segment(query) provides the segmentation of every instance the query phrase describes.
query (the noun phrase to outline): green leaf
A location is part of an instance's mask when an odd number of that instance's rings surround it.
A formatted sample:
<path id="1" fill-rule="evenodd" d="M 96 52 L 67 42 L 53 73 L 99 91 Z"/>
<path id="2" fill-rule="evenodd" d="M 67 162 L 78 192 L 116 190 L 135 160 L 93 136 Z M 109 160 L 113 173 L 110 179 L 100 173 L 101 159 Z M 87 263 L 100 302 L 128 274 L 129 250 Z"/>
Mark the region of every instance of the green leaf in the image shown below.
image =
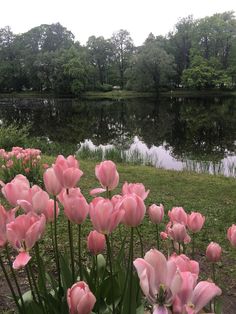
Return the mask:
<path id="1" fill-rule="evenodd" d="M 136 310 L 136 314 L 144 314 L 144 306 L 142 303 Z"/>
<path id="2" fill-rule="evenodd" d="M 61 271 L 62 282 L 64 290 L 67 291 L 67 289 L 71 287 L 73 283 L 72 274 L 68 263 L 65 257 L 60 254 L 59 255 Z"/>
<path id="3" fill-rule="evenodd" d="M 102 278 L 104 274 L 106 267 L 106 261 L 103 255 L 101 254 L 100 253 L 97 257 L 97 264 L 98 274 L 100 278 Z"/>

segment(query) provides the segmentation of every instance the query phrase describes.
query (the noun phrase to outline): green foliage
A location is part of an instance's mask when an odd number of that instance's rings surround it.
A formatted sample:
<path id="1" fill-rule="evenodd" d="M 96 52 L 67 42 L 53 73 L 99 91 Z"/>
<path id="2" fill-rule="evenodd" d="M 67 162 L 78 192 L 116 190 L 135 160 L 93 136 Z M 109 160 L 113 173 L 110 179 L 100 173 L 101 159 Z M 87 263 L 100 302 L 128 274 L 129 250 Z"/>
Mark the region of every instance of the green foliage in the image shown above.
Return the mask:
<path id="1" fill-rule="evenodd" d="M 98 90 L 102 92 L 108 92 L 113 90 L 113 86 L 109 84 L 103 84 L 98 86 Z"/>
<path id="2" fill-rule="evenodd" d="M 127 30 L 121 29 L 113 34 L 110 38 L 106 39 L 102 36 L 90 36 L 85 46 L 81 46 L 78 42 L 74 42 L 74 34 L 58 23 L 49 25 L 45 24 L 32 28 L 28 32 L 18 35 L 14 34 L 8 26 L 0 29 L 0 91 L 4 92 L 32 90 L 41 91 L 52 91 L 58 94 L 67 94 L 79 96 L 85 91 L 92 90 L 110 91 L 112 86 L 143 91 L 158 90 L 160 86 L 177 87 L 184 81 L 186 86 L 195 87 L 204 86 L 208 78 L 214 76 L 210 84 L 217 87 L 226 86 L 235 87 L 236 81 L 236 23 L 234 12 L 224 12 L 196 20 L 191 16 L 180 19 L 175 26 L 174 31 L 169 33 L 167 37 L 149 35 L 143 45 L 135 48 L 132 38 Z M 192 62 L 195 56 L 200 56 L 207 62 L 211 63 L 212 58 L 216 60 L 219 68 L 208 64 L 206 70 L 193 67 Z M 195 77 L 197 77 L 197 86 L 194 86 Z M 213 73 L 215 69 L 222 72 Z M 188 69 L 192 70 L 186 73 Z"/>
<path id="3" fill-rule="evenodd" d="M 225 88 L 231 86 L 231 80 L 229 76 L 223 70 L 219 69 L 218 63 L 213 59 L 209 60 L 209 61 L 198 55 L 194 55 L 191 64 L 190 68 L 183 71 L 182 80 L 183 84 L 187 87 L 200 89 L 203 88 Z"/>
<path id="4" fill-rule="evenodd" d="M 175 74 L 175 67 L 174 60 L 173 56 L 167 53 L 163 46 L 163 38 L 156 38 L 146 41 L 145 43 L 140 49 L 137 54 L 133 57 L 132 62 L 132 68 L 127 71 L 127 75 L 129 80 L 127 84 L 128 88 L 132 88 L 137 90 L 150 91 L 159 91 L 159 88 L 162 86 L 168 85 Z"/>
<path id="5" fill-rule="evenodd" d="M 21 127 L 15 124 L 11 124 L 9 125 L 1 125 L 0 128 L 0 148 L 2 148 L 6 150 L 11 150 L 11 148 L 15 146 L 19 146 L 24 147 L 27 143 L 28 136 L 29 134 L 29 130 L 30 126 L 26 125 Z"/>

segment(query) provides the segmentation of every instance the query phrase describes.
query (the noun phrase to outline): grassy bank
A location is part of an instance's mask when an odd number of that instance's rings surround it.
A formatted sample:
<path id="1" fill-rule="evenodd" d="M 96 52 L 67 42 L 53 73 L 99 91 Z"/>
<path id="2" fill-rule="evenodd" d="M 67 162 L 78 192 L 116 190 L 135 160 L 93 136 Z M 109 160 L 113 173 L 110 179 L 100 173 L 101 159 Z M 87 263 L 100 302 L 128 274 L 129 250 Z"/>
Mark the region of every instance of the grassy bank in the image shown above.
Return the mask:
<path id="1" fill-rule="evenodd" d="M 123 98 L 121 99 L 138 98 L 155 98 L 158 94 L 154 92 L 142 92 L 122 90 L 117 91 L 102 92 L 96 91 L 88 91 L 81 94 L 81 97 L 87 99 L 118 99 Z M 168 97 L 197 97 L 218 96 L 236 96 L 236 91 L 209 90 L 192 90 L 178 89 L 176 90 L 164 91 L 160 91 L 159 96 Z M 0 94 L 0 98 L 9 97 L 18 98 L 39 98 L 43 97 L 50 98 L 76 98 L 76 96 L 70 95 L 57 95 L 52 92 L 41 92 L 43 93 L 32 91 L 25 92 L 20 92 L 4 93 Z"/>
<path id="2" fill-rule="evenodd" d="M 93 92 L 93 91 L 85 93 L 81 96 L 87 99 L 115 99 L 120 98 L 124 99 L 131 98 L 155 98 L 157 95 L 155 92 L 137 92 L 133 91 L 119 90 L 121 91 L 99 92 Z M 210 90 L 191 90 L 177 89 L 179 90 L 165 91 L 161 91 L 158 95 L 164 97 L 197 97 L 218 96 L 236 96 L 236 91 L 232 91 Z"/>

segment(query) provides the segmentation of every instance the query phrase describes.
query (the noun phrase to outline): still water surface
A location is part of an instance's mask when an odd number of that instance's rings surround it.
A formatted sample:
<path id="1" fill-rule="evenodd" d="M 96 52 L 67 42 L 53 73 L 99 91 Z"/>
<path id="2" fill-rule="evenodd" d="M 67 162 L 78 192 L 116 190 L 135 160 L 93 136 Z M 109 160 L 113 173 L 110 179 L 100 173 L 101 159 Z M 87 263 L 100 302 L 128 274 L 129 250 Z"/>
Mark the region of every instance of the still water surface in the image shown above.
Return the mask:
<path id="1" fill-rule="evenodd" d="M 111 144 L 124 150 L 128 153 L 134 151 L 138 151 L 144 162 L 163 168 L 181 170 L 185 169 L 200 172 L 207 172 L 232 176 L 236 176 L 236 98 L 232 97 L 190 98 L 131 99 L 125 100 L 87 100 L 40 98 L 27 99 L 23 98 L 8 98 L 0 97 L 0 118 L 2 122 L 14 122 L 21 125 L 31 123 L 31 134 L 35 136 L 45 136 L 51 141 L 63 143 L 87 143 L 92 149 L 97 146 Z"/>

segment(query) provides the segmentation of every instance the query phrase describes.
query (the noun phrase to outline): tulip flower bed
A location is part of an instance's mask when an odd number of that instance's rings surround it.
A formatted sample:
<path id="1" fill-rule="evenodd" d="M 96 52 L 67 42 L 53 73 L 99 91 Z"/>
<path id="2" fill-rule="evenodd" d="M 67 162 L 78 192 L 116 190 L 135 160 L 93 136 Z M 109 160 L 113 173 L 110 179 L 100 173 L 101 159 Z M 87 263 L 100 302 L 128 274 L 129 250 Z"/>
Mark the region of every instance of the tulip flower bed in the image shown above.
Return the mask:
<path id="1" fill-rule="evenodd" d="M 200 311 L 221 313 L 221 299 L 222 277 L 227 276 L 228 284 L 236 285 L 234 279 L 230 280 L 229 275 L 230 265 L 224 269 L 222 261 L 233 261 L 234 250 L 230 248 L 230 243 L 235 246 L 235 226 L 231 227 L 226 235 L 228 229 L 236 219 L 235 205 L 236 199 L 234 192 L 236 185 L 233 179 L 164 171 L 146 167 L 119 166 L 119 175 L 115 165 L 108 160 L 96 166 L 95 174 L 101 186 L 96 188 L 92 163 L 81 163 L 80 168 L 77 161 L 71 156 L 66 159 L 60 156 L 44 174 L 44 190 L 38 186 L 31 187 L 25 177 L 20 175 L 2 188 L 2 192 L 9 205 L 0 208 L 0 228 L 1 266 L 11 290 L 17 313 L 105 313 L 127 314 L 138 313 L 200 313 Z M 22 285 L 17 274 L 22 271 L 29 291 L 23 293 Z M 204 271 L 199 266 L 198 261 L 204 260 Z M 141 182 L 145 184 L 131 184 L 126 182 Z M 231 278 L 236 270 L 232 268 Z M 222 268 L 222 276 L 218 272 Z"/>
<path id="2" fill-rule="evenodd" d="M 2 176 L 1 180 L 5 182 L 9 182 L 18 174 L 22 174 L 26 176 L 28 180 L 32 183 L 39 183 L 41 175 L 41 151 L 38 149 L 34 149 L 30 148 L 24 149 L 21 147 L 13 147 L 11 151 L 8 152 L 3 149 L 0 149 L 0 163 L 2 170 Z"/>

